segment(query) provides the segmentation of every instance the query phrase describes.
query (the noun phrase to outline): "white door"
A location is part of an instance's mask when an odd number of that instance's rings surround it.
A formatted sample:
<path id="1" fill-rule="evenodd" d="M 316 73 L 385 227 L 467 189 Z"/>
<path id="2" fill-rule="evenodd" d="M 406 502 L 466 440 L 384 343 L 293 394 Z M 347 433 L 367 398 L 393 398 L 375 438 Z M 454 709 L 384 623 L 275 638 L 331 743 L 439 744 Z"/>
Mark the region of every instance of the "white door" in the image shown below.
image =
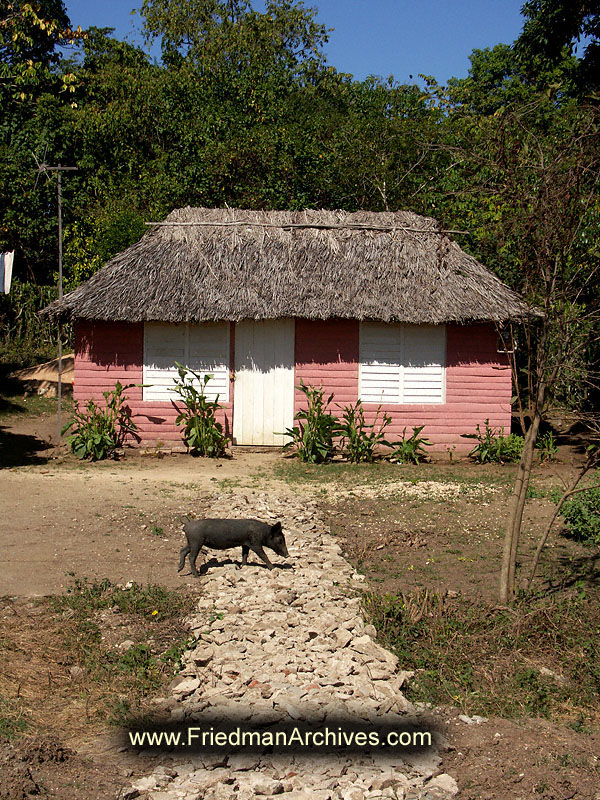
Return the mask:
<path id="1" fill-rule="evenodd" d="M 234 442 L 239 445 L 282 445 L 290 439 L 281 435 L 284 430 L 293 425 L 294 402 L 294 338 L 295 328 L 293 319 L 276 320 L 249 320 L 238 323 L 235 329 L 235 352 L 234 417 Z"/>

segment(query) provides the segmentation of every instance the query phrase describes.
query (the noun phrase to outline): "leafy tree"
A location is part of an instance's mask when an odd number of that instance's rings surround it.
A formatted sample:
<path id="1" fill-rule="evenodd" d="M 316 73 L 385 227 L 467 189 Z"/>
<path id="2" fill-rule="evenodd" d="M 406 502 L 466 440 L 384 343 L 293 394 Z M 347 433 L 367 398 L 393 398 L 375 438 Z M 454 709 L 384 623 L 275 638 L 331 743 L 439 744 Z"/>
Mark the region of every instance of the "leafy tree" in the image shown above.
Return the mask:
<path id="1" fill-rule="evenodd" d="M 437 143 L 451 164 L 442 190 L 449 196 L 439 199 L 449 215 L 469 220 L 469 229 L 479 235 L 475 242 L 485 262 L 502 266 L 501 277 L 523 294 L 538 313 L 524 316 L 514 331 L 524 345 L 524 358 L 513 367 L 524 371 L 527 381 L 516 380 L 525 441 L 507 522 L 500 597 L 503 602 L 512 599 L 515 588 L 515 566 L 524 505 L 539 425 L 553 402 L 563 400 L 572 387 L 597 386 L 592 349 L 600 328 L 600 309 L 597 289 L 600 188 L 600 117 L 597 108 L 572 101 L 558 105 L 545 94 L 530 103 L 501 109 L 491 116 L 469 115 L 460 107 L 445 120 L 445 140 Z M 583 391 L 574 402 L 580 407 L 586 402 Z"/>
<path id="2" fill-rule="evenodd" d="M 577 62 L 577 78 L 581 91 L 597 91 L 600 87 L 600 1 L 592 0 L 529 0 L 524 5 L 522 11 L 526 19 L 523 30 L 515 45 L 516 52 L 527 75 L 533 78 L 559 64 L 567 54 L 572 54 L 576 43 L 583 38 L 587 39 L 583 55 Z"/>
<path id="3" fill-rule="evenodd" d="M 56 46 L 71 43 L 82 35 L 81 30 L 72 31 L 63 0 L 43 0 L 39 2 L 25 2 L 21 0 L 0 0 L 0 81 L 3 103 L 7 101 L 8 97 L 22 101 L 37 96 L 40 92 L 54 87 L 59 77 L 56 72 L 59 57 Z M 65 73 L 60 77 L 62 89 L 71 89 L 74 79 L 73 73 Z"/>
<path id="4" fill-rule="evenodd" d="M 454 106 L 459 104 L 472 113 L 487 116 L 517 103 L 524 103 L 529 100 L 534 100 L 540 88 L 553 87 L 555 94 L 560 91 L 561 95 L 573 94 L 575 90 L 575 78 L 577 67 L 577 59 L 564 53 L 554 66 L 548 66 L 536 76 L 536 80 L 532 83 L 530 71 L 523 68 L 523 62 L 517 56 L 514 45 L 499 44 L 492 48 L 475 49 L 469 57 L 471 64 L 467 78 L 461 79 L 451 78 L 448 82 L 449 99 Z"/>
<path id="5" fill-rule="evenodd" d="M 28 3 L 21 0 L 3 1 L 0 5 L 0 98 L 3 104 L 0 119 L 0 181 L 5 189 L 0 200 L 0 247 L 17 250 L 19 272 L 24 264 L 31 280 L 46 281 L 56 260 L 56 219 L 48 210 L 56 207 L 56 188 L 43 179 L 36 187 L 32 152 L 42 156 L 45 147 L 61 137 L 56 135 L 60 128 L 63 109 L 72 102 L 75 89 L 75 76 L 70 66 L 63 68 L 57 47 L 82 39 L 81 30 L 72 31 L 62 0 L 46 0 Z"/>
<path id="6" fill-rule="evenodd" d="M 312 64 L 323 62 L 322 47 L 327 40 L 326 28 L 315 22 L 315 11 L 304 7 L 301 0 L 267 0 L 265 13 L 255 12 L 246 0 L 144 0 L 141 10 L 149 40 L 160 36 L 165 63 L 177 63 L 182 57 L 194 63 L 200 72 L 217 70 L 225 77 L 240 76 L 247 80 L 266 75 L 292 77 L 305 72 Z"/>

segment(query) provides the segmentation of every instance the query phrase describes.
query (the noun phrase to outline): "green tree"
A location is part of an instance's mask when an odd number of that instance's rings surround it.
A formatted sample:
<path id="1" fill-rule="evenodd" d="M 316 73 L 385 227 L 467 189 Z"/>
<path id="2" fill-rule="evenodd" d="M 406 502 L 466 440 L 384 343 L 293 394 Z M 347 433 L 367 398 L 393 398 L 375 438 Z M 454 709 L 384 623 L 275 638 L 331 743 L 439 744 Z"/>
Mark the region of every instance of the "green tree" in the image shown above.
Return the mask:
<path id="1" fill-rule="evenodd" d="M 51 210 L 56 206 L 56 188 L 43 179 L 36 187 L 32 152 L 42 156 L 46 145 L 50 146 L 55 140 L 64 108 L 73 102 L 76 78 L 70 65 L 61 63 L 58 47 L 79 41 L 83 36 L 80 30 L 72 31 L 62 0 L 46 0 L 29 3 L 17 0 L 0 3 L 0 97 L 2 104 L 0 115 L 0 181 L 4 189 L 0 203 L 0 247 L 17 250 L 17 273 L 24 277 L 22 270 L 24 265 L 27 277 L 42 283 L 47 280 L 56 261 L 56 218 Z"/>
<path id="2" fill-rule="evenodd" d="M 144 0 L 141 11 L 145 21 L 145 30 L 150 40 L 160 36 L 165 63 L 177 63 L 182 57 L 194 63 L 199 72 L 219 70 L 222 77 L 242 77 L 245 81 L 268 75 L 291 78 L 304 73 L 311 67 L 323 61 L 322 46 L 327 40 L 327 29 L 315 21 L 315 11 L 304 7 L 301 0 L 267 0 L 265 13 L 255 12 L 246 0 Z"/>
<path id="3" fill-rule="evenodd" d="M 515 44 L 515 50 L 524 71 L 530 78 L 535 79 L 542 73 L 557 66 L 566 56 L 573 53 L 577 42 L 583 38 L 587 39 L 583 53 L 577 64 L 577 79 L 581 91 L 597 91 L 600 87 L 600 2 L 593 0 L 528 0 L 521 11 L 526 18 L 522 33 Z"/>
<path id="4" fill-rule="evenodd" d="M 0 83 L 4 105 L 9 98 L 23 101 L 31 98 L 50 88 L 55 89 L 57 81 L 63 90 L 72 88 L 74 75 L 69 72 L 59 74 L 56 68 L 59 61 L 57 46 L 71 43 L 82 36 L 82 30 L 72 31 L 63 0 L 43 0 L 39 2 L 25 2 L 21 0 L 0 0 Z"/>
<path id="5" fill-rule="evenodd" d="M 598 387 L 593 347 L 600 331 L 600 307 L 597 284 L 600 231 L 598 212 L 600 205 L 600 116 L 595 105 L 584 106 L 574 100 L 557 104 L 545 93 L 533 101 L 503 108 L 491 116 L 470 115 L 460 106 L 444 120 L 444 137 L 436 145 L 450 163 L 443 184 L 435 189 L 439 202 L 451 219 L 462 218 L 472 235 L 468 244 L 486 263 L 495 265 L 499 275 L 521 293 L 537 312 L 515 323 L 515 333 L 524 347 L 513 367 L 525 442 L 507 519 L 500 596 L 502 602 L 511 600 L 515 591 L 515 571 L 523 512 L 539 426 L 552 403 L 570 401 L 579 411 L 586 407 L 586 387 Z M 520 380 L 520 369 L 526 380 Z"/>
<path id="6" fill-rule="evenodd" d="M 555 95 L 559 90 L 562 96 L 575 93 L 575 80 L 577 68 L 577 59 L 564 53 L 555 65 L 546 65 L 545 69 L 537 73 L 536 80 L 532 81 L 531 71 L 523 68 L 523 60 L 518 58 L 514 45 L 499 44 L 494 47 L 474 50 L 470 56 L 471 64 L 467 78 L 461 79 L 451 78 L 448 83 L 449 99 L 453 105 L 460 105 L 474 114 L 486 116 L 515 104 L 534 100 L 539 90 L 554 86 Z"/>

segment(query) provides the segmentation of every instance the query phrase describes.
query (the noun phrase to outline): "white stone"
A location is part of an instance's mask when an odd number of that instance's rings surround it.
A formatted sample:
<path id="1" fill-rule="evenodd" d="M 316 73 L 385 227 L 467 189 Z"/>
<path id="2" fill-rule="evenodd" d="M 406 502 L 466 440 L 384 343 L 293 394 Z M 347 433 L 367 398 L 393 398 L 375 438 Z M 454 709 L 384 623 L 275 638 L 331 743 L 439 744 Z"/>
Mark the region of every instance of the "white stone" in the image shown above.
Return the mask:
<path id="1" fill-rule="evenodd" d="M 189 762 L 181 764 L 176 764 L 172 767 L 174 771 L 178 777 L 185 777 L 189 775 L 195 771 L 195 767 L 192 763 Z"/>
<path id="2" fill-rule="evenodd" d="M 283 793 L 283 786 L 281 782 L 270 777 L 262 773 L 253 772 L 251 773 L 243 774 L 243 779 L 241 776 L 239 782 L 240 787 L 250 787 L 256 795 L 264 795 L 268 796 Z"/>
<path id="3" fill-rule="evenodd" d="M 200 685 L 199 679 L 195 677 L 181 677 L 174 680 L 169 687 L 171 691 L 174 695 L 181 696 L 189 695 L 196 691 Z"/>
<path id="4" fill-rule="evenodd" d="M 364 790 L 357 787 L 350 787 L 342 792 L 341 795 L 342 800 L 363 800 L 364 796 Z"/>
<path id="5" fill-rule="evenodd" d="M 157 786 L 157 782 L 156 778 L 152 775 L 140 778 L 132 784 L 132 788 L 133 788 L 139 791 L 149 791 L 155 789 Z"/>
<path id="6" fill-rule="evenodd" d="M 231 770 L 236 771 L 246 771 L 255 769 L 259 763 L 261 757 L 257 754 L 241 752 L 231 755 L 228 759 L 228 765 Z"/>
<path id="7" fill-rule="evenodd" d="M 193 772 L 178 781 L 179 788 L 187 791 L 204 792 L 210 787 L 221 781 L 229 775 L 228 771 L 219 769 L 211 770 L 200 769 Z"/>
<path id="8" fill-rule="evenodd" d="M 340 628 L 335 634 L 336 644 L 337 648 L 340 649 L 344 648 L 352 640 L 352 636 L 348 630 L 344 628 Z"/>
<path id="9" fill-rule="evenodd" d="M 459 789 L 458 785 L 455 779 L 446 773 L 444 773 L 433 778 L 428 782 L 427 787 L 428 789 L 433 788 L 438 788 L 450 795 L 454 796 L 458 793 Z"/>

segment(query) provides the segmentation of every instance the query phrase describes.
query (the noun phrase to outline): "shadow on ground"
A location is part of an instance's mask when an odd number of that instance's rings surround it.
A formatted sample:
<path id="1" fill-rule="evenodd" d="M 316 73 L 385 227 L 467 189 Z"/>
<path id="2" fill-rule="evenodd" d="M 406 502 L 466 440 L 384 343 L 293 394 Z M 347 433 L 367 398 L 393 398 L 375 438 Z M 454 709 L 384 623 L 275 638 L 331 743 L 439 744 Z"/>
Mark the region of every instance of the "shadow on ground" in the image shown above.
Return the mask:
<path id="1" fill-rule="evenodd" d="M 48 463 L 51 444 L 35 436 L 10 432 L 4 426 L 0 425 L 0 468 Z"/>
<path id="2" fill-rule="evenodd" d="M 0 369 L 0 380 L 2 384 L 2 392 L 0 395 L 0 414 L 10 414 L 23 413 L 23 407 L 13 400 L 15 396 L 22 393 L 22 387 L 14 380 L 3 374 L 4 370 Z"/>
<path id="3" fill-rule="evenodd" d="M 564 576 L 559 585 L 561 589 L 584 584 L 590 587 L 600 587 L 600 551 L 597 547 L 593 546 L 588 553 L 582 554 L 578 556 L 562 556 L 558 559 L 564 569 Z"/>

